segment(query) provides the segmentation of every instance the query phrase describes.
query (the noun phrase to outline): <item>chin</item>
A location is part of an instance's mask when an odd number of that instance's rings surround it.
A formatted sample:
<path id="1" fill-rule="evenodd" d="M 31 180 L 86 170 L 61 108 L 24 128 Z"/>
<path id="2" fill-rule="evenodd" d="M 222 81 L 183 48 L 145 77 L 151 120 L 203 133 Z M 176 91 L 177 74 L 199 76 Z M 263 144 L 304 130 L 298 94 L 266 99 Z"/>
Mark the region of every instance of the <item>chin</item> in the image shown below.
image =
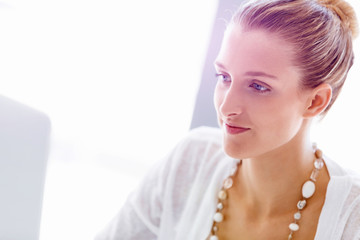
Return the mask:
<path id="1" fill-rule="evenodd" d="M 243 159 L 237 152 L 233 151 L 230 150 L 225 147 L 224 146 L 224 151 L 226 155 L 234 159 Z"/>
<path id="2" fill-rule="evenodd" d="M 223 144 L 223 148 L 225 153 L 232 158 L 237 159 L 241 159 L 245 158 L 245 154 L 246 154 L 243 149 L 243 145 L 233 143 L 228 140 L 227 141 L 224 137 Z"/>

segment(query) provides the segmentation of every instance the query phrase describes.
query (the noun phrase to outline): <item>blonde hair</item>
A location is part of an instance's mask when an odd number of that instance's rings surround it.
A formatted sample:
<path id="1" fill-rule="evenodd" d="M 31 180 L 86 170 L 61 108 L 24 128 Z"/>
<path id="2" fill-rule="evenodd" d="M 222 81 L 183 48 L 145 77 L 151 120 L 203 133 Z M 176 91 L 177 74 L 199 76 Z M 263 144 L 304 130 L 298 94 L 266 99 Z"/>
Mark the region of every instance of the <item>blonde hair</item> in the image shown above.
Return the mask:
<path id="1" fill-rule="evenodd" d="M 279 34 L 284 40 L 292 44 L 295 54 L 294 64 L 302 71 L 302 86 L 306 88 L 315 88 L 321 84 L 326 83 L 330 84 L 333 90 L 332 98 L 324 113 L 328 111 L 336 99 L 345 81 L 347 74 L 353 63 L 354 57 L 352 42 L 352 38 L 356 37 L 358 28 L 355 13 L 351 6 L 343 0 L 254 0 L 250 1 L 246 1 L 233 16 L 231 23 L 239 24 L 244 28 L 249 30 L 254 29 L 263 29 L 273 33 Z"/>

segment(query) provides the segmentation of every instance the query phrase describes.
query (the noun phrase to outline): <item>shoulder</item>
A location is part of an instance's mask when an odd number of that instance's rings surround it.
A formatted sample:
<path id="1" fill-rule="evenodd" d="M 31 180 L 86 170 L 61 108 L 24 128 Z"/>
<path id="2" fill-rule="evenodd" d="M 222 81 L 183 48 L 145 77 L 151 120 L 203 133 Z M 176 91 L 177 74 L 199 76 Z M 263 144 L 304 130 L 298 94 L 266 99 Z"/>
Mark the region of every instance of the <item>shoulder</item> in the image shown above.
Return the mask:
<path id="1" fill-rule="evenodd" d="M 357 173 L 353 172 L 349 172 L 348 175 L 351 185 L 350 190 L 348 195 L 348 199 L 347 199 L 349 207 L 349 212 L 354 212 L 356 215 L 357 221 L 357 225 L 360 232 L 360 175 Z"/>
<path id="2" fill-rule="evenodd" d="M 340 235 L 342 236 L 342 239 L 360 239 L 360 174 L 353 171 L 349 169 L 345 169 L 340 166 L 336 163 L 328 159 L 326 161 L 330 175 L 332 179 L 332 193 L 330 198 L 334 199 L 334 205 L 338 206 L 340 211 L 339 214 L 339 218 L 338 227 L 336 231 Z M 336 212 L 335 208 L 332 210 Z"/>
<path id="3" fill-rule="evenodd" d="M 358 203 L 358 204 L 360 208 L 360 174 L 356 173 L 351 171 L 351 173 L 349 170 L 348 175 L 351 181 L 351 186 L 350 195 L 354 200 L 356 199 Z M 360 210 L 359 213 L 359 218 L 360 216 Z"/>
<path id="4" fill-rule="evenodd" d="M 174 189 L 174 185 L 176 185 L 175 189 L 179 189 L 180 185 L 186 188 L 193 186 L 197 183 L 203 187 L 203 184 L 209 185 L 209 180 L 223 172 L 230 171 L 230 169 L 235 160 L 228 156 L 226 154 L 223 149 L 223 139 L 221 130 L 216 128 L 205 127 L 201 127 L 190 131 L 187 135 L 177 146 L 171 155 L 171 167 L 168 172 L 169 176 L 169 180 L 168 183 L 171 189 Z"/>
<path id="5" fill-rule="evenodd" d="M 331 177 L 334 181 L 338 182 L 342 181 L 347 186 L 348 192 L 348 196 L 351 200 L 360 199 L 360 174 L 350 169 L 347 169 L 342 167 L 335 162 L 327 158 L 326 159 L 326 164 Z"/>
<path id="6" fill-rule="evenodd" d="M 206 189 L 211 179 L 230 168 L 235 161 L 224 153 L 223 145 L 222 133 L 220 129 L 205 127 L 201 127 L 190 131 L 187 135 L 175 148 L 170 155 L 170 158 L 166 159 L 168 166 L 165 174 L 167 175 L 166 188 L 180 199 L 187 198 L 187 195 L 194 186 L 200 186 L 197 191 L 202 191 Z M 177 196 L 181 193 L 182 197 Z"/>
<path id="7" fill-rule="evenodd" d="M 184 165 L 184 162 L 189 161 L 193 162 L 195 159 L 198 164 L 200 159 L 207 158 L 207 159 L 214 155 L 221 153 L 223 153 L 222 134 L 221 130 L 217 128 L 205 127 L 200 127 L 190 131 L 176 146 L 171 154 L 175 161 L 180 160 Z"/>
<path id="8" fill-rule="evenodd" d="M 200 200 L 209 185 L 208 179 L 212 177 L 211 168 L 215 162 L 221 162 L 225 155 L 222 149 L 222 135 L 220 129 L 205 127 L 200 127 L 189 132 L 162 160 L 157 162 L 152 166 L 144 177 L 136 190 L 129 196 L 127 204 L 122 212 L 116 219 L 121 224 L 116 224 L 117 231 L 121 232 L 129 229 L 122 228 L 122 226 L 134 227 L 133 234 L 142 234 L 146 233 L 151 238 L 154 234 L 159 236 L 165 232 L 173 236 L 172 225 L 179 221 L 188 202 L 193 203 L 188 199 L 198 196 Z M 138 230 L 143 232 L 136 232 Z"/>
<path id="9" fill-rule="evenodd" d="M 339 188 L 336 189 L 339 190 L 343 190 L 344 194 L 346 191 L 347 201 L 347 205 L 349 205 L 357 202 L 359 203 L 356 203 L 360 205 L 360 174 L 350 169 L 347 169 L 342 167 L 335 162 L 328 158 L 325 158 L 325 160 L 332 182 L 338 184 Z M 360 211 L 359 214 L 360 216 Z"/>
<path id="10" fill-rule="evenodd" d="M 232 162 L 232 159 L 225 154 L 223 150 L 222 138 L 222 134 L 220 129 L 205 127 L 201 127 L 190 131 L 178 144 L 166 159 L 164 163 L 167 167 L 164 167 L 162 180 L 164 194 L 164 209 L 172 215 L 168 217 L 176 222 L 180 220 L 184 210 L 193 207 L 195 203 L 199 202 L 208 190 L 214 187 L 212 183 L 212 179 L 221 176 L 220 172 L 225 172 Z"/>
<path id="11" fill-rule="evenodd" d="M 343 212 L 343 218 L 346 219 L 346 223 L 344 229 L 344 239 L 360 239 L 360 175 L 352 172 L 351 171 L 348 175 L 351 185 L 348 196 L 347 197 L 345 203 L 344 209 L 346 209 L 347 210 Z"/>
<path id="12" fill-rule="evenodd" d="M 208 127 L 199 127 L 188 132 L 163 159 L 155 164 L 152 169 L 156 174 L 150 173 L 159 177 L 159 175 L 162 179 L 177 178 L 184 178 L 191 179 L 191 176 L 195 177 L 199 169 L 205 166 L 212 166 L 211 162 L 216 162 L 225 157 L 222 145 L 222 133 L 220 129 Z"/>
<path id="13" fill-rule="evenodd" d="M 181 162 L 183 164 L 189 161 L 193 164 L 199 164 L 201 161 L 206 159 L 207 162 L 215 156 L 220 155 L 224 155 L 223 148 L 223 139 L 221 130 L 217 128 L 207 127 L 200 127 L 190 131 L 178 144 L 173 152 L 173 156 L 180 158 Z"/>

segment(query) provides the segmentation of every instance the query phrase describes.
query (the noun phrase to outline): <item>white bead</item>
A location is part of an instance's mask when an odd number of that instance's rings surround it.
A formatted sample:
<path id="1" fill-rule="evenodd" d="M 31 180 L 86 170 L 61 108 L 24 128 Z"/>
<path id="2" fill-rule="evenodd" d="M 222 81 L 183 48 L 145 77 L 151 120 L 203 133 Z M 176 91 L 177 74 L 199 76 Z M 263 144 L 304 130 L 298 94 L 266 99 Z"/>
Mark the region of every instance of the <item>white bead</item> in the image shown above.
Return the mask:
<path id="1" fill-rule="evenodd" d="M 291 223 L 289 226 L 290 230 L 293 231 L 298 231 L 299 229 L 299 225 L 295 223 Z"/>
<path id="2" fill-rule="evenodd" d="M 225 189 L 230 189 L 232 187 L 233 183 L 233 179 L 229 177 L 230 178 L 225 179 L 224 184 L 223 185 Z"/>
<path id="3" fill-rule="evenodd" d="M 307 182 L 306 181 L 302 187 L 302 194 L 304 198 L 309 198 L 314 194 L 315 190 L 315 183 L 309 180 Z"/>
<path id="4" fill-rule="evenodd" d="M 302 213 L 298 212 L 294 214 L 294 219 L 296 220 L 300 220 L 301 218 L 301 214 Z"/>
<path id="5" fill-rule="evenodd" d="M 319 170 L 318 169 L 314 169 L 311 174 L 310 179 L 314 182 L 316 182 L 316 180 L 319 174 Z"/>
<path id="6" fill-rule="evenodd" d="M 306 206 L 306 200 L 300 200 L 297 205 L 298 209 L 301 210 Z"/>
<path id="7" fill-rule="evenodd" d="M 324 164 L 323 160 L 320 158 L 319 158 L 315 160 L 314 163 L 315 168 L 319 170 L 323 168 Z"/>
<path id="8" fill-rule="evenodd" d="M 222 222 L 224 217 L 222 216 L 224 215 L 218 212 L 216 214 L 215 212 L 214 218 L 213 216 L 214 221 L 220 223 L 218 222 Z"/>
<path id="9" fill-rule="evenodd" d="M 225 200 L 227 197 L 227 193 L 223 190 L 221 190 L 218 194 L 218 198 L 222 200 Z"/>
<path id="10" fill-rule="evenodd" d="M 222 203 L 218 203 L 217 205 L 217 209 L 222 210 L 224 206 L 223 205 Z"/>
<path id="11" fill-rule="evenodd" d="M 210 238 L 210 240 L 219 240 L 219 239 L 216 235 L 212 235 Z"/>

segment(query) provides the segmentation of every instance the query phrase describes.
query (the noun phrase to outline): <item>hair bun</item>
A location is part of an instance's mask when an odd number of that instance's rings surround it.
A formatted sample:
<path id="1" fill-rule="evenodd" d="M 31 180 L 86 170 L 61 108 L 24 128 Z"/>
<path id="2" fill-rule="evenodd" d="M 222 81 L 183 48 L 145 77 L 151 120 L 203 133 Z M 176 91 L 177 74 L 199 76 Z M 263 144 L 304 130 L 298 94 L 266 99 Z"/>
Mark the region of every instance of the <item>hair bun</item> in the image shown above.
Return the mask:
<path id="1" fill-rule="evenodd" d="M 320 3 L 324 6 L 336 13 L 344 25 L 349 29 L 350 29 L 353 39 L 354 38 L 358 35 L 358 25 L 356 15 L 354 10 L 351 5 L 346 2 L 343 0 L 319 0 Z"/>

